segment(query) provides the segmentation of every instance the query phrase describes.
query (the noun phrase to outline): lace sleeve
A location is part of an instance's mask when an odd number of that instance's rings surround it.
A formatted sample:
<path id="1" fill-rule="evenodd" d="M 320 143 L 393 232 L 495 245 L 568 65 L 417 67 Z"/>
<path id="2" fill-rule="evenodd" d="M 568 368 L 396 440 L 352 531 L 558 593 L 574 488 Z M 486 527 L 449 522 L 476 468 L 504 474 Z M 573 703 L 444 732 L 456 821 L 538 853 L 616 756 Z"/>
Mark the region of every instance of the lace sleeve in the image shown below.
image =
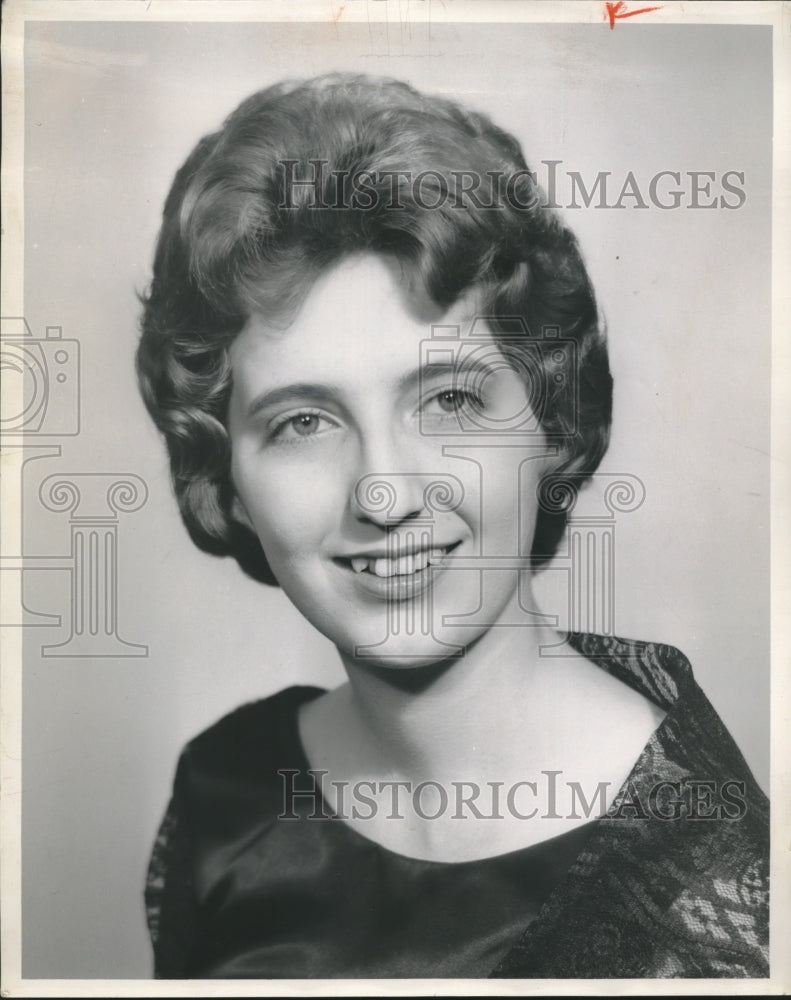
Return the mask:
<path id="1" fill-rule="evenodd" d="M 191 847 L 183 790 L 186 755 L 182 755 L 177 772 L 172 796 L 154 842 L 148 869 L 145 890 L 145 905 L 147 921 L 154 954 L 154 974 L 156 978 L 187 978 L 195 924 L 195 906 L 192 880 Z"/>

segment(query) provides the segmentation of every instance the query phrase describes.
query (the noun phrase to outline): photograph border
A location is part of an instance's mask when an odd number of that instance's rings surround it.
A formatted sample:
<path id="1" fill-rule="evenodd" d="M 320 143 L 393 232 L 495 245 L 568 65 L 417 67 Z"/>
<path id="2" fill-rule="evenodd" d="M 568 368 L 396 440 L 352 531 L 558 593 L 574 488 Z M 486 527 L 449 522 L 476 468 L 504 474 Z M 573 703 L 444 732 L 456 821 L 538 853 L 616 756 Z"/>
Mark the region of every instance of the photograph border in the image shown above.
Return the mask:
<path id="1" fill-rule="evenodd" d="M 791 283 L 791 151 L 791 5 L 779 2 L 669 2 L 650 8 L 657 24 L 765 24 L 773 28 L 774 113 L 772 252 L 771 603 L 771 713 L 772 739 L 770 799 L 772 803 L 771 910 L 771 978 L 758 980 L 384 980 L 88 980 L 24 979 L 21 970 L 21 798 L 23 787 L 21 752 L 21 629 L 2 630 L 0 725 L 2 730 L 0 842 L 0 894 L 2 898 L 2 995 L 12 997 L 53 996 L 146 996 L 449 995 L 595 995 L 603 990 L 612 995 L 719 995 L 732 990 L 741 994 L 781 994 L 791 989 L 791 955 L 784 943 L 791 939 L 791 860 L 786 846 L 791 829 L 791 687 L 789 683 L 791 580 L 791 419 Z M 24 316 L 24 26 L 29 21 L 321 21 L 340 17 L 357 22 L 386 19 L 398 0 L 346 0 L 345 4 L 304 0 L 276 4 L 249 0 L 7 0 L 3 7 L 2 316 Z M 409 16 L 416 22 L 536 22 L 599 23 L 606 31 L 609 4 L 597 2 L 544 3 L 533 0 L 454 0 L 450 3 L 428 0 L 411 5 Z M 2 550 L 18 551 L 18 540 L 9 534 L 18 522 L 19 492 L 13 488 L 21 462 L 20 449 L 3 453 L 2 501 Z M 3 608 L 15 606 L 19 598 L 5 578 L 0 596 Z M 643 5 L 630 3 L 632 15 Z"/>

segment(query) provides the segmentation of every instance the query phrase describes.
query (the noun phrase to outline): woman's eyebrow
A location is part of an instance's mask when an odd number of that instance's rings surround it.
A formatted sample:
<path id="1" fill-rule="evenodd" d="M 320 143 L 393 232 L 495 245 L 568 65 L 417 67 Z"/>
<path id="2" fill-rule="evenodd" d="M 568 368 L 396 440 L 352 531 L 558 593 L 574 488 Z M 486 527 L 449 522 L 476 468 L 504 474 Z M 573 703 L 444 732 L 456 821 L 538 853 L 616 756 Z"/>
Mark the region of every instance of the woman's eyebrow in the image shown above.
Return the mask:
<path id="1" fill-rule="evenodd" d="M 247 418 L 253 418 L 265 408 L 291 401 L 296 397 L 303 398 L 307 397 L 319 403 L 331 402 L 339 396 L 343 390 L 339 385 L 332 383 L 298 382 L 262 391 L 254 398 L 247 410 Z M 396 382 L 400 391 L 420 385 L 426 381 L 441 378 L 457 378 L 461 375 L 492 372 L 496 367 L 486 359 L 463 358 L 456 362 L 426 363 L 400 377 Z"/>
<path id="2" fill-rule="evenodd" d="M 441 378 L 458 378 L 462 376 L 489 374 L 497 370 L 501 365 L 495 364 L 493 359 L 486 356 L 479 358 L 466 356 L 452 362 L 426 363 L 402 378 L 399 382 L 400 387 L 408 387 L 415 384 L 421 384 L 425 381 Z"/>
<path id="3" fill-rule="evenodd" d="M 327 402 L 337 397 L 340 391 L 339 387 L 332 384 L 305 382 L 298 382 L 263 391 L 255 397 L 248 408 L 247 414 L 248 418 L 252 418 L 264 408 L 290 401 L 296 397 L 308 397 L 318 402 Z"/>

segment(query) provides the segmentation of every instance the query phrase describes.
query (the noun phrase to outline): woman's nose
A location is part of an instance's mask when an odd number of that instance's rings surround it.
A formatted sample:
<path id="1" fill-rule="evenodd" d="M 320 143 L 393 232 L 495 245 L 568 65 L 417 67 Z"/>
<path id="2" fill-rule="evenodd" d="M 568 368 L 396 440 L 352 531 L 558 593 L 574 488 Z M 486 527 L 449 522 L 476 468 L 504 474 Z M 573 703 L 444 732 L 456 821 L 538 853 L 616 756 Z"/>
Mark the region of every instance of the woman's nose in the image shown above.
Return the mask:
<path id="1" fill-rule="evenodd" d="M 391 434 L 381 436 L 379 440 L 369 440 L 363 443 L 361 459 L 352 482 L 350 502 L 354 516 L 360 520 L 369 521 L 384 527 L 419 517 L 425 513 L 425 492 L 432 480 L 432 471 L 420 467 L 420 449 L 413 440 L 402 440 Z"/>
<path id="2" fill-rule="evenodd" d="M 416 472 L 382 473 L 367 473 L 355 481 L 351 502 L 354 514 L 359 520 L 371 522 L 385 527 L 420 518 L 425 512 L 424 496 L 426 485 L 426 475 Z"/>

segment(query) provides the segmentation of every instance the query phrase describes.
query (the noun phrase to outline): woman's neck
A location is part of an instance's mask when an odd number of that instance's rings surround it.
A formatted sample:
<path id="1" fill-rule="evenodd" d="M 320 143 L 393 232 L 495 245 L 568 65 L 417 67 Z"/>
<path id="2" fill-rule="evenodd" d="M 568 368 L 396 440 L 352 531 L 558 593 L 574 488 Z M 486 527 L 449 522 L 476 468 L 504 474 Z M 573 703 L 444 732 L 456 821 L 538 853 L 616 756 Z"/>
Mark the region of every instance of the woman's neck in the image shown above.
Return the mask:
<path id="1" fill-rule="evenodd" d="M 368 766 L 415 780 L 432 779 L 464 780 L 459 771 L 471 768 L 488 770 L 489 763 L 502 765 L 531 732 L 536 739 L 539 720 L 546 711 L 546 658 L 541 657 L 541 645 L 557 642 L 557 635 L 544 628 L 504 627 L 490 630 L 464 650 L 464 655 L 424 667 L 393 667 L 361 662 L 350 657 L 343 657 L 350 683 L 338 693 L 350 718 Z"/>
<path id="2" fill-rule="evenodd" d="M 642 696 L 566 646 L 563 656 L 542 655 L 542 645 L 557 646 L 558 634 L 546 628 L 491 628 L 459 658 L 426 668 L 390 668 L 352 660 L 346 661 L 349 683 L 305 704 L 299 715 L 300 736 L 311 767 L 327 772 L 323 789 L 331 807 L 367 837 L 401 853 L 438 860 L 464 860 L 512 850 L 566 831 L 607 809 L 664 714 Z M 519 804 L 503 813 L 499 824 L 453 822 L 455 810 L 442 811 L 443 800 L 469 794 L 482 803 L 485 819 L 498 785 L 505 796 L 518 792 Z M 392 785 L 406 786 L 405 800 L 413 804 L 422 782 L 432 786 L 422 804 L 430 816 L 408 814 L 410 823 L 390 823 Z M 370 789 L 377 787 L 374 817 L 350 818 L 335 789 Z M 576 786 L 595 807 L 595 813 L 577 813 L 572 792 Z M 519 810 L 526 803 L 542 823 L 526 823 Z"/>

